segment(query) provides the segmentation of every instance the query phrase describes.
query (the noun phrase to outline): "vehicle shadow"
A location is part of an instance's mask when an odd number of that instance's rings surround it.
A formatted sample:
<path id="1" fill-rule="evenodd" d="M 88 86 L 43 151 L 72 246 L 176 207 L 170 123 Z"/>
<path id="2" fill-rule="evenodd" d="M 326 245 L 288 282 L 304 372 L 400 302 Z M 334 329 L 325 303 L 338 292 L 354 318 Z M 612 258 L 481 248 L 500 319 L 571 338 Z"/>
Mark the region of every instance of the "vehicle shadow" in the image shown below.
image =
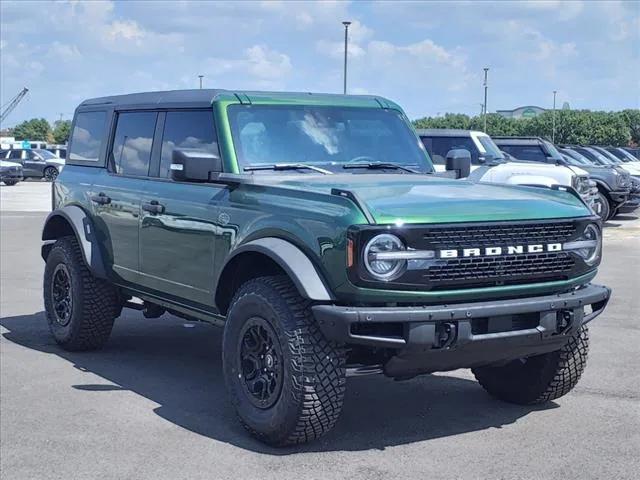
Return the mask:
<path id="1" fill-rule="evenodd" d="M 353 451 L 377 449 L 509 425 L 533 411 L 558 407 L 554 402 L 542 407 L 526 407 L 502 403 L 489 397 L 475 381 L 449 376 L 424 376 L 400 383 L 381 376 L 349 378 L 345 404 L 341 417 L 333 431 L 321 439 L 306 445 L 281 449 L 271 448 L 256 441 L 245 432 L 238 422 L 227 400 L 221 369 L 221 330 L 204 324 L 189 324 L 168 315 L 156 320 L 145 319 L 137 312 L 126 312 L 116 323 L 111 339 L 103 350 L 95 352 L 67 352 L 58 347 L 49 334 L 43 312 L 31 315 L 2 318 L 0 324 L 8 330 L 3 336 L 8 340 L 24 347 L 56 355 L 70 362 L 75 368 L 98 375 L 111 384 L 69 385 L 74 389 L 94 392 L 120 390 L 132 391 L 149 399 L 159 405 L 154 411 L 164 419 L 198 434 L 256 452 L 275 455 L 323 451 Z"/>

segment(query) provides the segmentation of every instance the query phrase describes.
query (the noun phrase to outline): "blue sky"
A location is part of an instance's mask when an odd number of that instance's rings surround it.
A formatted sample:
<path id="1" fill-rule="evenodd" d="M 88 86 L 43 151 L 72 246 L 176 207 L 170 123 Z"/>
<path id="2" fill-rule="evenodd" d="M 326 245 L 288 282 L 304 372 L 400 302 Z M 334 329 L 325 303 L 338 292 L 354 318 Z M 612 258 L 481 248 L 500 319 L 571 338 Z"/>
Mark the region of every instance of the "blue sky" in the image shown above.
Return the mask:
<path id="1" fill-rule="evenodd" d="M 198 74 L 204 74 L 204 87 L 219 88 L 342 92 L 343 20 L 351 20 L 349 92 L 384 95 L 400 103 L 412 118 L 448 112 L 479 113 L 482 100 L 482 67 L 490 67 L 489 112 L 524 105 L 552 106 L 552 90 L 558 90 L 558 104 L 569 102 L 571 107 L 610 110 L 640 107 L 640 2 L 595 1 L 467 2 L 227 2 L 150 1 L 136 2 L 14 2 L 0 1 L 1 103 L 5 103 L 25 85 L 31 92 L 6 121 L 6 127 L 35 116 L 49 119 L 70 118 L 76 105 L 85 98 L 127 92 L 198 87 Z"/>

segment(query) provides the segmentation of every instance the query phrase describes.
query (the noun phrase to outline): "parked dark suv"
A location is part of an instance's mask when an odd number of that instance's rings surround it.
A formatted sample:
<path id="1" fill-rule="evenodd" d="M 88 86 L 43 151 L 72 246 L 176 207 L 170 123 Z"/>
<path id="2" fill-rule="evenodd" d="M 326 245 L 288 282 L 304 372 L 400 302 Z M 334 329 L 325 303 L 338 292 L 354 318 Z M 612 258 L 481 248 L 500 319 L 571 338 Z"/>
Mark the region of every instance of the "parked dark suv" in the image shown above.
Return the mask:
<path id="1" fill-rule="evenodd" d="M 53 206 L 43 230 L 44 302 L 49 327 L 55 340 L 66 350 L 90 350 L 104 345 L 123 307 L 142 309 L 147 318 L 167 313 L 224 327 L 222 346 L 223 371 L 231 402 L 244 426 L 259 439 L 274 445 L 302 443 L 322 435 L 334 425 L 342 408 L 347 376 L 378 372 L 399 380 L 436 371 L 471 368 L 482 386 L 495 397 L 522 405 L 548 402 L 571 391 L 585 367 L 588 347 L 587 324 L 604 311 L 611 290 L 593 283 L 601 257 L 601 223 L 574 191 L 493 185 L 436 177 L 430 160 L 401 107 L 382 97 L 211 90 L 195 90 L 135 94 L 86 100 L 75 111 L 66 167 L 53 186 Z M 451 168 L 470 159 L 453 150 L 448 155 Z M 403 412 L 383 412 L 387 418 Z"/>
<path id="2" fill-rule="evenodd" d="M 65 161 L 46 150 L 42 149 L 27 149 L 17 148 L 4 151 L 0 155 L 8 161 L 18 163 L 22 165 L 24 178 L 43 178 L 49 181 L 54 181 L 65 166 Z"/>

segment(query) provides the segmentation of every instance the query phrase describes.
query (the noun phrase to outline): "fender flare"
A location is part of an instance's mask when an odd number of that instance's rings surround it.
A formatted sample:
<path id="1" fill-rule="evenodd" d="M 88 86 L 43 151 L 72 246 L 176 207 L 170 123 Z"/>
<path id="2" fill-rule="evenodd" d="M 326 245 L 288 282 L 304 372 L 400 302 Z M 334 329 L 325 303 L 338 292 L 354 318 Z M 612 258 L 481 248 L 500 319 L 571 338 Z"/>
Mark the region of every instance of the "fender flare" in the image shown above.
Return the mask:
<path id="1" fill-rule="evenodd" d="M 79 244 L 85 263 L 93 275 L 99 278 L 106 278 L 106 272 L 101 252 L 95 234 L 94 226 L 91 220 L 85 211 L 77 205 L 69 205 L 52 211 L 45 220 L 42 232 L 42 239 L 44 242 L 41 249 L 41 253 L 42 257 L 45 261 L 53 245 L 57 239 L 69 233 L 64 224 L 59 223 L 62 221 L 70 226 Z"/>
<path id="2" fill-rule="evenodd" d="M 595 182 L 597 187 L 602 187 L 602 188 L 606 194 L 612 190 L 613 190 L 606 181 L 602 180 L 602 179 L 590 177 Z"/>
<path id="3" fill-rule="evenodd" d="M 227 259 L 222 270 L 221 277 L 228 265 L 238 256 L 244 253 L 253 252 L 265 255 L 279 265 L 290 278 L 303 297 L 311 300 L 328 302 L 334 300 L 334 297 L 317 269 L 305 253 L 291 242 L 275 237 L 264 237 L 246 243 L 237 248 Z"/>

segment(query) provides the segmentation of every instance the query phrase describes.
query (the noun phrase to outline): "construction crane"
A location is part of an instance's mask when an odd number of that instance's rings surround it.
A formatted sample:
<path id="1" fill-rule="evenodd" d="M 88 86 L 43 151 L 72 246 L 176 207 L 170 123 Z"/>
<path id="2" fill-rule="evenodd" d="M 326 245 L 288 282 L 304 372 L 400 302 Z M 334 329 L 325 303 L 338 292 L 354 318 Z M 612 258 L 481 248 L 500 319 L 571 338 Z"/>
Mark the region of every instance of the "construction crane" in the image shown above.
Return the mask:
<path id="1" fill-rule="evenodd" d="M 26 95 L 29 90 L 25 86 L 20 92 L 7 103 L 2 107 L 2 111 L 0 115 L 0 124 L 4 121 L 7 116 L 13 111 Z"/>

